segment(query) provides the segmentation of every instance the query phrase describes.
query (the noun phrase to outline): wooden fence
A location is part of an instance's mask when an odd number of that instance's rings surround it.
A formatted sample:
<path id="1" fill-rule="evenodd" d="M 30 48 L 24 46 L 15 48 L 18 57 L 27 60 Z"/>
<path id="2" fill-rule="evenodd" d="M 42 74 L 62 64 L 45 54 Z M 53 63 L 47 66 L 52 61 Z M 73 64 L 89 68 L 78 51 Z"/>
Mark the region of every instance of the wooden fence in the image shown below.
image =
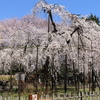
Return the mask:
<path id="1" fill-rule="evenodd" d="M 90 92 L 84 92 L 86 93 L 82 92 L 79 92 L 81 93 L 77 93 L 71 94 L 72 93 L 66 94 L 68 93 L 64 94 L 57 94 L 47 95 L 49 94 L 45 95 L 41 95 L 39 98 L 39 100 L 49 99 L 50 100 L 100 100 L 100 93 L 98 93 L 92 92 L 94 93 Z M 0 96 L 0 100 L 19 100 L 19 98 L 17 97 L 4 97 Z M 20 100 L 29 100 L 28 97 L 21 97 Z M 33 100 L 33 99 L 32 98 L 32 100 Z"/>
<path id="2" fill-rule="evenodd" d="M 93 92 L 94 93 L 90 92 L 84 92 L 86 93 L 83 92 L 79 92 L 81 93 L 77 93 L 71 94 L 72 93 L 66 94 L 59 94 L 45 95 L 46 96 L 42 95 L 40 96 L 40 100 L 45 99 L 58 100 L 100 100 L 100 93 L 98 92 L 99 93 Z"/>
<path id="3" fill-rule="evenodd" d="M 0 96 L 0 100 L 19 100 L 19 97 L 4 97 Z M 20 97 L 20 100 L 28 100 L 28 97 Z"/>

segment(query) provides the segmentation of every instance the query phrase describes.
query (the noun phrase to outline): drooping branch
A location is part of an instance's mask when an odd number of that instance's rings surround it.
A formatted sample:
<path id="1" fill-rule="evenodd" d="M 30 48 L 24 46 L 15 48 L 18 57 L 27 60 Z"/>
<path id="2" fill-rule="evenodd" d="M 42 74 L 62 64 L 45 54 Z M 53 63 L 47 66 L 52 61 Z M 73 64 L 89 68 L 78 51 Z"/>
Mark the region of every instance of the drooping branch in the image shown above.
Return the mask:
<path id="1" fill-rule="evenodd" d="M 49 14 L 49 17 L 54 28 L 55 29 L 51 32 L 57 32 L 56 26 L 53 20 L 52 14 L 50 9 L 47 13 Z"/>
<path id="2" fill-rule="evenodd" d="M 74 31 L 70 34 L 71 38 L 74 32 L 75 33 L 77 30 L 80 34 L 80 30 L 82 30 L 83 31 L 81 26 L 79 24 L 79 26 L 74 29 Z"/>

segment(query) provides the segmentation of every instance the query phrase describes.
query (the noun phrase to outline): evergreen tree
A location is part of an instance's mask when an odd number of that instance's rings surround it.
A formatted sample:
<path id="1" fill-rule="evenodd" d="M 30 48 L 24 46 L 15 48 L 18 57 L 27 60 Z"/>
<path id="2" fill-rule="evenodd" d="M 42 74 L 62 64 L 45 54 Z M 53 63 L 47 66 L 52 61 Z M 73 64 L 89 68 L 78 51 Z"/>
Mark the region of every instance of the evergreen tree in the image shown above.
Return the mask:
<path id="1" fill-rule="evenodd" d="M 87 20 L 91 20 L 95 22 L 99 25 L 100 25 L 100 22 L 99 17 L 98 17 L 95 15 L 94 15 L 91 13 Z"/>

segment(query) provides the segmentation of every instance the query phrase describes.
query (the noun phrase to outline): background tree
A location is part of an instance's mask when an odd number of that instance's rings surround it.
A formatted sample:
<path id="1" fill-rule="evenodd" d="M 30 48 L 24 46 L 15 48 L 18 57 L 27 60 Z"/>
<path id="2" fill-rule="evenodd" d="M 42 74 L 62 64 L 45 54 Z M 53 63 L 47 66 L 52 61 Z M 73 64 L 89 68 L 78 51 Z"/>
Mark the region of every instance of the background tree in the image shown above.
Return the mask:
<path id="1" fill-rule="evenodd" d="M 100 21 L 99 17 L 98 17 L 95 15 L 94 15 L 91 13 L 87 19 L 90 20 L 94 21 L 95 22 L 99 25 L 100 25 Z"/>

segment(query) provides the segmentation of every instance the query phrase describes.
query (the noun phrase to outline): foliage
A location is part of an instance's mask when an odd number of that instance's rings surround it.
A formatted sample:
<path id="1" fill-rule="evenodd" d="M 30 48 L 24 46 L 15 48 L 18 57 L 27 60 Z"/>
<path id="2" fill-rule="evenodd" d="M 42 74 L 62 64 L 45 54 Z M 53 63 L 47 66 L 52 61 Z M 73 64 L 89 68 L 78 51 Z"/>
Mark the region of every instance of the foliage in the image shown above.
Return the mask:
<path id="1" fill-rule="evenodd" d="M 95 15 L 94 15 L 91 13 L 87 19 L 87 20 L 91 20 L 95 22 L 99 25 L 100 25 L 100 21 L 99 17 L 98 17 Z"/>
<path id="2" fill-rule="evenodd" d="M 88 59 L 91 63 L 92 61 L 92 57 L 93 55 L 94 62 L 93 62 L 97 69 L 99 68 L 100 58 L 99 54 L 100 48 L 100 42 L 99 44 L 100 38 L 100 27 L 95 23 L 90 21 L 86 21 L 87 17 L 83 15 L 81 19 L 78 15 L 74 15 L 67 11 L 63 6 L 59 5 L 48 4 L 40 0 L 32 10 L 34 14 L 32 15 L 27 15 L 20 19 L 16 18 L 10 19 L 5 20 L 0 22 L 0 29 L 2 37 L 2 38 L 0 42 L 4 44 L 7 43 L 5 47 L 1 45 L 0 56 L 1 54 L 0 61 L 0 70 L 4 70 L 7 74 L 11 67 L 11 63 L 15 61 L 17 62 L 17 65 L 14 65 L 14 67 L 18 67 L 16 66 L 22 64 L 26 72 L 31 72 L 35 69 L 36 63 L 36 57 L 37 49 L 36 51 L 37 46 L 39 46 L 38 53 L 38 67 L 42 69 L 43 62 L 46 58 L 48 55 L 50 58 L 50 65 L 52 62 L 52 55 L 54 55 L 54 69 L 58 69 L 57 70 L 60 74 L 60 69 L 61 63 L 63 58 L 60 56 L 68 54 L 69 56 L 68 60 L 69 59 L 73 59 L 71 60 L 74 61 L 76 65 L 75 64 L 76 70 L 79 62 L 79 71 L 82 70 L 83 72 L 83 66 L 87 69 L 86 72 L 87 74 L 88 70 Z M 54 20 L 57 30 L 57 32 L 53 32 L 52 29 L 53 25 L 51 23 L 49 26 L 49 33 L 48 30 L 48 20 L 37 17 L 37 14 L 46 9 L 45 14 L 49 15 L 47 14 L 48 10 L 52 10 L 52 14 L 53 18 L 54 19 L 56 15 L 60 17 L 62 19 L 60 23 L 58 23 Z M 78 48 L 79 50 L 79 57 L 78 54 Z M 75 30 L 75 29 L 79 29 L 80 30 Z M 79 38 L 79 43 L 78 40 L 78 36 Z M 18 69 L 15 70 L 19 71 Z M 73 35 L 70 34 L 73 33 Z M 81 28 L 78 27 L 80 26 Z M 79 46 L 80 48 L 77 47 Z"/>

